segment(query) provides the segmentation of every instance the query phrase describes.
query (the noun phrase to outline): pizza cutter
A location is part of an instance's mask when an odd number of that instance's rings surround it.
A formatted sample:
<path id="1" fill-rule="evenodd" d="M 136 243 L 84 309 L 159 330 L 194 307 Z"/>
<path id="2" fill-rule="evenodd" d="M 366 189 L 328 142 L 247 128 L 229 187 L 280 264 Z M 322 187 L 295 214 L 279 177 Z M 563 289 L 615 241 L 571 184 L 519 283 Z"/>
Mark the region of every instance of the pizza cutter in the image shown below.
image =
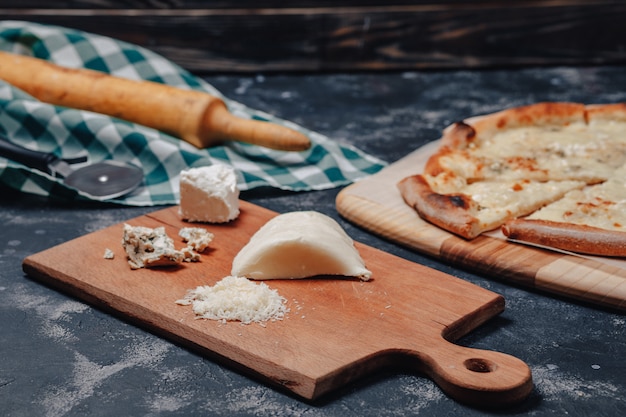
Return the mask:
<path id="1" fill-rule="evenodd" d="M 29 167 L 63 179 L 64 184 L 86 194 L 96 200 L 107 200 L 122 196 L 134 190 L 143 180 L 143 172 L 139 167 L 129 164 L 121 163 L 117 161 L 107 160 L 75 169 L 71 165 L 87 162 L 87 157 L 83 156 L 72 158 L 60 158 L 51 153 L 36 151 L 22 147 L 11 142 L 5 137 L 0 134 L 0 155 Z"/>

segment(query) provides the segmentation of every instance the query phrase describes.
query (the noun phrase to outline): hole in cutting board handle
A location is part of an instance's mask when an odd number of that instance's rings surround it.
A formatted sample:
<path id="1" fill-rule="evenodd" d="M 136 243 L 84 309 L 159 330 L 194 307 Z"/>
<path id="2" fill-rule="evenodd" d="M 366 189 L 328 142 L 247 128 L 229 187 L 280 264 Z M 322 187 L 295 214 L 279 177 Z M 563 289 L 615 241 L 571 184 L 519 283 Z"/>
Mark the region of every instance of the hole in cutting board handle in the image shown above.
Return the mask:
<path id="1" fill-rule="evenodd" d="M 432 343 L 427 349 L 421 346 L 421 354 L 417 355 L 426 366 L 426 373 L 451 397 L 460 402 L 475 406 L 491 408 L 496 407 L 503 407 L 515 404 L 523 400 L 529 395 L 533 388 L 532 377 L 529 366 L 519 359 L 505 353 L 459 346 L 450 342 L 442 340 L 438 343 Z"/>
<path id="2" fill-rule="evenodd" d="M 464 366 L 469 370 L 473 372 L 482 373 L 487 373 L 495 371 L 497 368 L 497 364 L 489 360 L 480 358 L 471 358 L 464 361 Z"/>

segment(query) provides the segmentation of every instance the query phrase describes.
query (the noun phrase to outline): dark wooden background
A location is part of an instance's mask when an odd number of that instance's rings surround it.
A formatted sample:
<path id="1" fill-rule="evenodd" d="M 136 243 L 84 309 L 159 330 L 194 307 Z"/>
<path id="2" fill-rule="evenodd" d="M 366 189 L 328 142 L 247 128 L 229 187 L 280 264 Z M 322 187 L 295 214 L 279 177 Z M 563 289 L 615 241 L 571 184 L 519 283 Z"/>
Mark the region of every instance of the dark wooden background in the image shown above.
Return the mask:
<path id="1" fill-rule="evenodd" d="M 146 47 L 197 73 L 230 72 L 395 70 L 550 65 L 623 64 L 626 60 L 626 1 L 605 0 L 483 1 L 457 0 L 436 1 L 352 0 L 220 0 L 212 1 L 190 0 L 80 0 L 72 1 L 28 0 L 0 0 L 1 19 L 14 19 L 61 25 L 110 36 Z"/>

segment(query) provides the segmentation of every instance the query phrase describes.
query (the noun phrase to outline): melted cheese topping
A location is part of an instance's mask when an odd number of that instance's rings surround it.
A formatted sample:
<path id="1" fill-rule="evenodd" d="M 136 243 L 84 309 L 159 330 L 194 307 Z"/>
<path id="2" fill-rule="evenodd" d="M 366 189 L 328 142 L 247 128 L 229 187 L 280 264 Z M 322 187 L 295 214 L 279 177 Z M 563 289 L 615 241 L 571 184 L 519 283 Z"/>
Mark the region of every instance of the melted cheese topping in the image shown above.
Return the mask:
<path id="1" fill-rule="evenodd" d="M 585 188 L 585 189 L 572 191 L 566 194 L 564 198 L 553 203 L 532 214 L 527 218 L 571 223 L 591 226 L 609 230 L 626 231 L 626 181 L 620 177 L 615 177 L 602 184 Z"/>
<path id="2" fill-rule="evenodd" d="M 625 165 L 626 159 L 626 123 L 616 122 L 614 123 L 596 123 L 591 125 L 576 123 L 560 127 L 532 126 L 520 128 L 505 129 L 489 137 L 479 139 L 471 144 L 467 150 L 460 150 L 441 157 L 440 164 L 448 171 L 471 180 L 488 179 L 532 179 L 540 181 L 555 180 L 581 180 L 590 183 L 601 182 L 611 177 L 615 169 Z"/>

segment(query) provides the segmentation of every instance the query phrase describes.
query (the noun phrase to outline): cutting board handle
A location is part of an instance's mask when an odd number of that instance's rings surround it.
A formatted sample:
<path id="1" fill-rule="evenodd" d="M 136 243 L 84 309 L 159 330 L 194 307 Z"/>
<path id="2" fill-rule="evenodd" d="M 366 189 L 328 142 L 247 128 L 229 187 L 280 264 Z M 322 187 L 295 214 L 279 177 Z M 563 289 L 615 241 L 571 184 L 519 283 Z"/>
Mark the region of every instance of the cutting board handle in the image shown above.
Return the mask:
<path id="1" fill-rule="evenodd" d="M 531 372 L 526 363 L 510 355 L 498 352 L 470 348 L 459 346 L 441 339 L 441 342 L 431 345 L 426 352 L 416 353 L 424 367 L 423 371 L 427 374 L 451 397 L 463 403 L 484 407 L 499 407 L 516 403 L 526 398 L 533 388 Z"/>

